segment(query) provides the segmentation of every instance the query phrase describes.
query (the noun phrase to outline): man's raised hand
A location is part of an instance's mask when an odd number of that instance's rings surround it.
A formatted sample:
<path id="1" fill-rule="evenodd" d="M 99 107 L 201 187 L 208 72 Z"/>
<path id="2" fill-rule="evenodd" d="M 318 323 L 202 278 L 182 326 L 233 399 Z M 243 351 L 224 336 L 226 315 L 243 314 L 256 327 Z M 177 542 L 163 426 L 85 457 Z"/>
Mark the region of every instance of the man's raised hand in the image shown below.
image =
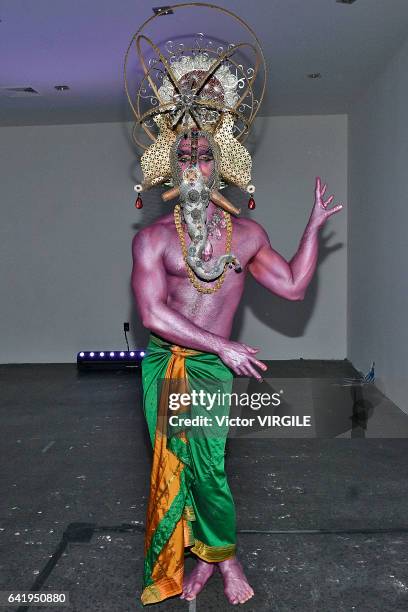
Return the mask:
<path id="1" fill-rule="evenodd" d="M 321 181 L 320 177 L 316 177 L 315 196 L 315 203 L 311 215 L 310 222 L 318 228 L 324 225 L 324 224 L 329 217 L 342 209 L 344 205 L 339 204 L 330 209 L 326 208 L 331 204 L 335 195 L 331 195 L 325 202 L 323 199 L 328 184 L 321 185 Z"/>

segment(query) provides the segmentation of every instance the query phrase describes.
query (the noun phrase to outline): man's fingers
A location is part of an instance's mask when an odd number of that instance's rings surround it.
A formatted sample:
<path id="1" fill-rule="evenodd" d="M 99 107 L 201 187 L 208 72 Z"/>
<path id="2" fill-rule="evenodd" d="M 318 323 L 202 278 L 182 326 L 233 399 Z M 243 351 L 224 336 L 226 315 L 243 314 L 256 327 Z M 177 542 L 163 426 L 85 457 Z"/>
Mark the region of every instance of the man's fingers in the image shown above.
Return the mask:
<path id="1" fill-rule="evenodd" d="M 259 348 L 255 348 L 245 344 L 246 343 L 242 343 L 242 347 L 243 345 L 248 351 L 249 349 L 249 351 L 254 353 L 259 351 L 260 350 Z"/>
<path id="2" fill-rule="evenodd" d="M 241 370 L 241 366 L 235 366 L 231 368 L 233 369 L 233 371 L 238 375 L 242 375 L 246 372 L 242 372 Z"/>
<path id="3" fill-rule="evenodd" d="M 248 376 L 252 376 L 256 378 L 261 383 L 263 379 L 261 374 L 257 372 L 257 371 L 248 360 L 247 362 L 233 367 L 234 372 L 239 375 Z M 261 368 L 264 372 L 267 368 L 266 364 L 263 363 L 250 356 L 251 357 L 247 358 L 254 362 L 254 364 Z"/>
<path id="4" fill-rule="evenodd" d="M 262 377 L 249 363 L 247 366 L 247 370 L 248 369 L 250 374 L 255 377 L 258 381 L 258 382 L 262 382 Z"/>
<path id="5" fill-rule="evenodd" d="M 326 208 L 333 200 L 334 199 L 334 195 L 331 195 L 324 203 L 323 201 L 323 206 Z"/>
<path id="6" fill-rule="evenodd" d="M 343 208 L 343 206 L 344 205 L 340 204 L 338 205 L 327 211 L 326 211 L 328 215 L 329 216 L 337 212 Z"/>
<path id="7" fill-rule="evenodd" d="M 258 360 L 254 357 L 250 357 L 251 362 L 253 363 L 259 367 L 263 370 L 267 370 L 267 365 L 263 363 L 264 362 Z"/>
<path id="8" fill-rule="evenodd" d="M 320 177 L 316 177 L 316 182 L 315 191 L 316 195 L 321 196 L 322 196 L 325 194 L 327 187 L 327 183 L 323 183 L 323 187 L 322 185 L 322 181 Z"/>

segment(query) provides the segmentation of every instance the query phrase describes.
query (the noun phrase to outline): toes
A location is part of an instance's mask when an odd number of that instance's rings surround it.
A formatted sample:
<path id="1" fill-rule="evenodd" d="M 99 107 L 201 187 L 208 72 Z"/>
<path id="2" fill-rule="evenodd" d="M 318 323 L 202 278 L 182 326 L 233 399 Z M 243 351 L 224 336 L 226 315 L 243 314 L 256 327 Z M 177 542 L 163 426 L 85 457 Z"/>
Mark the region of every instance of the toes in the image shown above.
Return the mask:
<path id="1" fill-rule="evenodd" d="M 229 595 L 231 594 L 226 593 L 228 601 L 232 604 L 234 605 L 240 603 L 240 599 L 239 594 Z"/>
<path id="2" fill-rule="evenodd" d="M 181 598 L 187 598 L 191 593 L 191 586 L 189 585 L 184 588 Z"/>
<path id="3" fill-rule="evenodd" d="M 239 603 L 243 603 L 245 602 L 252 597 L 254 593 L 253 592 L 251 588 L 250 592 L 247 588 L 243 591 L 238 593 L 237 598 L 238 596 Z"/>
<path id="4" fill-rule="evenodd" d="M 187 595 L 185 599 L 188 601 L 191 601 L 196 598 L 196 595 L 189 595 L 188 597 Z"/>
<path id="5" fill-rule="evenodd" d="M 190 589 L 186 594 L 185 599 L 189 601 L 195 598 L 196 597 L 196 593 L 192 590 L 194 589 Z"/>
<path id="6" fill-rule="evenodd" d="M 254 593 L 253 592 L 247 595 L 242 603 L 248 600 L 253 597 Z"/>
<path id="7" fill-rule="evenodd" d="M 190 593 L 194 598 L 198 592 L 202 589 L 203 585 L 201 582 L 195 581 L 192 585 Z"/>
<path id="8" fill-rule="evenodd" d="M 180 596 L 180 599 L 184 599 L 186 595 L 187 591 L 187 585 L 185 584 L 183 584 L 183 588 L 182 593 Z"/>

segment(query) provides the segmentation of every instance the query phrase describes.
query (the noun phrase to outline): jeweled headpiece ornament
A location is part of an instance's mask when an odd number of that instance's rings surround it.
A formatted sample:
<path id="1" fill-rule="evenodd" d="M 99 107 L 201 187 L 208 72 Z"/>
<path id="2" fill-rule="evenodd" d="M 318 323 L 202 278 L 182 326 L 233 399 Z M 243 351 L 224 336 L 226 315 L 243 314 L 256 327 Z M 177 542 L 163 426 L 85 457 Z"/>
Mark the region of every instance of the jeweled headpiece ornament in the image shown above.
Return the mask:
<path id="1" fill-rule="evenodd" d="M 242 19 L 227 9 L 204 3 L 185 3 L 166 7 L 166 13 L 155 15 L 145 21 L 132 38 L 125 55 L 124 73 L 126 93 L 136 120 L 132 133 L 133 141 L 145 150 L 140 161 L 144 180 L 134 188 L 139 192 L 162 183 L 174 187 L 170 151 L 180 133 L 193 128 L 210 133 L 218 150 L 218 169 L 221 189 L 226 184 L 233 184 L 252 194 L 255 189 L 251 182 L 251 156 L 242 143 L 248 134 L 264 96 L 266 75 L 264 55 L 255 33 Z M 212 16 L 211 27 L 213 34 L 211 39 L 202 33 L 172 32 L 168 39 L 163 37 L 163 32 L 167 27 L 180 28 L 190 10 L 189 22 L 205 25 L 207 18 Z M 228 201 L 215 190 L 210 194 L 214 202 L 232 212 L 240 212 L 234 206 L 227 207 Z M 138 84 L 131 86 L 129 75 L 140 77 Z M 229 31 L 235 40 L 225 43 L 225 31 Z M 134 59 L 139 63 L 139 71 L 131 64 Z"/>

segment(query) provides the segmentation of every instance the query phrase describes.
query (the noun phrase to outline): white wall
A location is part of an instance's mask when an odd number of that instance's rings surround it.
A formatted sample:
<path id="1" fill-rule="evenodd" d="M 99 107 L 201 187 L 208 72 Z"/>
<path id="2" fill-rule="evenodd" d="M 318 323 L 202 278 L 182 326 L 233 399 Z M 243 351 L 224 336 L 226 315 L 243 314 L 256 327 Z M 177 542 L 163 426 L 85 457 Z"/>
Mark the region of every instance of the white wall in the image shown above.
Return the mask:
<path id="1" fill-rule="evenodd" d="M 366 369 L 371 360 L 375 360 L 379 387 L 403 409 L 407 411 L 408 373 L 408 327 L 407 323 L 408 301 L 407 267 L 408 197 L 407 171 L 408 145 L 407 101 L 408 97 L 408 39 L 387 66 L 359 100 L 355 100 L 349 116 L 349 288 L 349 314 L 348 335 L 349 357 L 357 367 Z"/>
<path id="2" fill-rule="evenodd" d="M 144 208 L 138 212 L 134 207 L 133 185 L 140 176 L 129 139 L 130 124 L 98 123 L 82 125 L 0 127 L 1 240 L 0 363 L 38 362 L 72 362 L 78 350 L 125 348 L 122 322 L 131 321 L 131 346 L 144 346 L 147 336 L 137 319 L 130 285 L 132 237 L 138 229 L 166 211 L 155 192 L 144 195 Z M 257 207 L 252 215 L 267 228 L 274 247 L 289 259 L 294 254 L 312 206 L 315 175 L 321 175 L 328 183 L 328 191 L 336 193 L 336 201 L 347 201 L 347 119 L 345 115 L 258 118 L 251 141 L 259 140 L 253 162 Z M 283 359 L 301 356 L 308 358 L 343 358 L 346 354 L 346 227 L 347 213 L 346 209 L 329 221 L 324 236 L 333 233 L 322 252 L 318 271 L 303 302 L 289 302 L 270 294 L 250 280 L 235 325 L 235 338 L 263 347 L 261 358 Z M 247 198 L 235 189 L 230 195 L 245 206 Z"/>
<path id="3" fill-rule="evenodd" d="M 256 185 L 257 209 L 250 215 L 261 223 L 268 232 L 273 247 L 289 260 L 296 251 L 314 203 L 315 177 L 319 176 L 329 184 L 325 196 L 335 193 L 335 202 L 347 203 L 347 116 L 343 115 L 302 116 L 258 118 L 253 140 L 257 140 L 258 145 L 254 151 L 254 165 L 253 180 Z M 347 353 L 346 343 L 347 291 L 347 205 L 343 210 L 332 217 L 320 234 L 320 251 L 317 272 L 308 288 L 304 301 L 292 302 L 269 293 L 252 279 L 248 283 L 242 308 L 237 318 L 235 329 L 240 330 L 239 338 L 252 345 L 262 347 L 261 357 L 270 359 L 309 358 L 344 358 Z M 242 198 L 244 206 L 247 198 Z"/>

